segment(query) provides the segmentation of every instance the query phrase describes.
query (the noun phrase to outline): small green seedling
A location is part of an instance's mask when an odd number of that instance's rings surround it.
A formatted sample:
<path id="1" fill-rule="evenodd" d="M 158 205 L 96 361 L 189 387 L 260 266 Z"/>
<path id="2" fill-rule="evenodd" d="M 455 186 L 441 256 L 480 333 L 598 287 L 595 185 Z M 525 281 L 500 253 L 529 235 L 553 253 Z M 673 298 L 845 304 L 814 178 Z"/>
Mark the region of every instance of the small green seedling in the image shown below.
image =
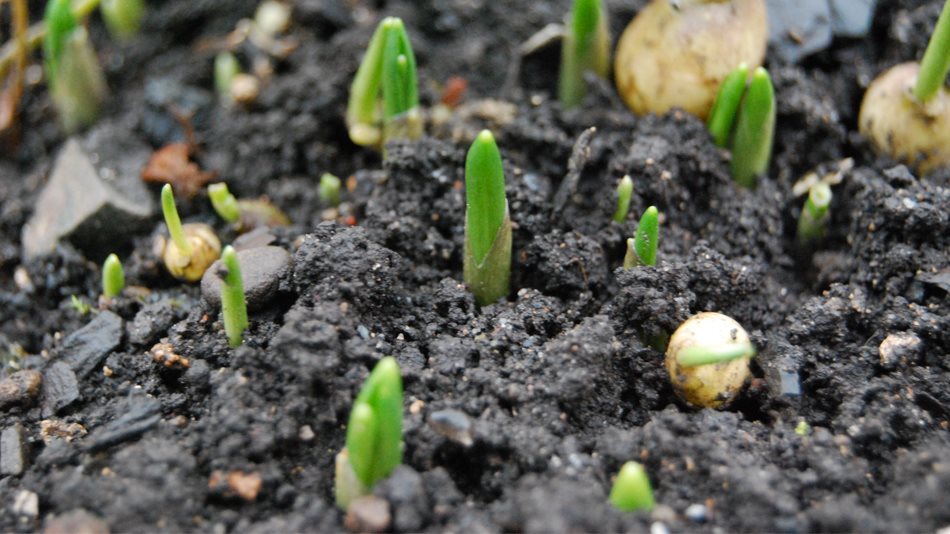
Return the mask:
<path id="1" fill-rule="evenodd" d="M 222 182 L 208 186 L 208 196 L 216 213 L 224 220 L 229 223 L 236 223 L 240 217 L 240 210 L 237 199 L 230 193 L 226 183 Z"/>
<path id="2" fill-rule="evenodd" d="M 629 175 L 625 175 L 620 181 L 617 188 L 617 202 L 615 211 L 613 215 L 613 220 L 617 223 L 623 223 L 627 216 L 629 209 L 633 188 L 633 181 Z"/>
<path id="3" fill-rule="evenodd" d="M 243 282 L 240 267 L 236 253 L 232 246 L 228 245 L 224 249 L 221 259 L 225 271 L 221 288 L 222 317 L 225 331 L 231 347 L 236 347 L 241 345 L 243 341 L 243 334 L 248 326 L 248 317 Z"/>
<path id="4" fill-rule="evenodd" d="M 387 17 L 381 21 L 374 34 L 352 84 L 346 117 L 350 138 L 356 145 L 378 147 L 393 139 L 416 139 L 422 135 L 422 118 L 419 110 L 416 65 L 414 53 L 402 20 L 395 17 Z M 382 114 L 380 114 L 380 99 L 382 104 Z"/>
<path id="5" fill-rule="evenodd" d="M 641 217 L 635 237 L 627 240 L 627 251 L 624 260 L 623 268 L 628 269 L 640 266 L 656 266 L 658 239 L 658 209 L 654 206 L 649 206 Z"/>
<path id="6" fill-rule="evenodd" d="M 95 121 L 100 107 L 106 96 L 107 88 L 103 73 L 84 27 L 80 25 L 70 8 L 70 0 L 49 0 L 44 16 L 46 31 L 43 43 L 46 74 L 51 96 L 60 118 L 64 131 L 71 133 Z"/>
<path id="7" fill-rule="evenodd" d="M 102 272 L 102 292 L 105 297 L 112 298 L 120 294 L 125 285 L 125 279 L 123 267 L 117 255 L 112 252 L 106 259 L 103 265 Z"/>
<path id="8" fill-rule="evenodd" d="M 508 295 L 511 257 L 512 231 L 505 191 L 505 180 L 500 153 L 491 131 L 483 130 L 475 139 L 467 154 L 465 171 L 466 202 L 464 260 L 464 280 L 474 295 L 477 303 L 482 306 L 492 303 Z"/>
<path id="9" fill-rule="evenodd" d="M 216 54 L 214 62 L 214 81 L 215 89 L 219 97 L 226 102 L 233 102 L 232 89 L 233 81 L 237 75 L 241 73 L 241 67 L 239 62 L 233 53 L 226 51 Z"/>
<path id="10" fill-rule="evenodd" d="M 772 150 L 776 115 L 773 86 L 768 72 L 759 66 L 755 71 L 738 112 L 733 142 L 731 167 L 734 180 L 741 185 L 748 188 L 755 188 L 757 176 L 767 173 Z"/>
<path id="11" fill-rule="evenodd" d="M 70 295 L 70 305 L 80 316 L 84 316 L 88 314 L 92 309 L 91 305 L 81 298 L 74 294 Z"/>
<path id="12" fill-rule="evenodd" d="M 124 40 L 132 38 L 138 33 L 145 13 L 145 4 L 143 0 L 101 0 L 100 11 L 110 33 L 115 39 Z"/>
<path id="13" fill-rule="evenodd" d="M 402 439 L 403 398 L 402 381 L 399 368 L 394 358 L 386 357 L 379 361 L 365 382 L 351 410 L 346 439 L 346 446 L 336 457 L 335 493 L 338 506 L 345 510 L 354 498 L 368 493 L 377 482 L 388 476 L 402 461 L 403 446 Z"/>
<path id="14" fill-rule="evenodd" d="M 219 258 L 221 250 L 221 243 L 211 227 L 201 223 L 194 223 L 182 225 L 175 203 L 173 192 L 170 184 L 166 184 L 162 189 L 161 202 L 164 217 L 171 239 L 165 245 L 163 253 L 163 262 L 171 275 L 181 280 L 192 282 L 199 280 L 210 265 Z"/>
<path id="15" fill-rule="evenodd" d="M 232 225 L 235 230 L 240 233 L 246 232 L 262 226 L 270 227 L 289 226 L 290 220 L 286 214 L 265 197 L 254 199 L 237 199 L 230 192 L 225 183 L 219 183 L 208 186 L 208 196 L 216 213 L 224 220 Z"/>
<path id="16" fill-rule="evenodd" d="M 601 0 L 575 0 L 566 24 L 562 47 L 561 66 L 558 93 L 559 100 L 565 109 L 574 107 L 582 101 L 586 93 L 586 85 L 583 77 L 585 72 L 589 71 L 606 80 L 609 69 L 609 37 L 605 10 Z"/>
<path id="17" fill-rule="evenodd" d="M 336 176 L 330 173 L 324 173 L 320 179 L 318 187 L 318 195 L 321 202 L 324 206 L 331 207 L 339 206 L 340 200 L 341 180 Z"/>
<path id="18" fill-rule="evenodd" d="M 620 511 L 627 512 L 652 510 L 655 504 L 652 488 L 644 467 L 638 462 L 629 461 L 623 465 L 615 480 L 609 496 L 610 502 Z"/>
<path id="19" fill-rule="evenodd" d="M 811 429 L 810 425 L 802 418 L 796 426 L 794 431 L 798 436 L 802 437 L 806 437 L 809 433 Z"/>
<path id="20" fill-rule="evenodd" d="M 950 2 L 945 2 L 932 35 L 920 64 L 920 69 L 913 91 L 913 95 L 917 101 L 926 103 L 934 98 L 945 84 L 947 74 L 950 69 Z"/>
<path id="21" fill-rule="evenodd" d="M 719 89 L 707 122 L 707 126 L 717 146 L 723 148 L 727 146 L 737 112 L 745 90 L 748 76 L 748 66 L 743 62 L 724 79 Z"/>
<path id="22" fill-rule="evenodd" d="M 797 235 L 800 244 L 805 245 L 821 240 L 826 235 L 830 216 L 830 205 L 833 195 L 829 184 L 823 181 L 819 181 L 810 188 L 798 220 Z"/>

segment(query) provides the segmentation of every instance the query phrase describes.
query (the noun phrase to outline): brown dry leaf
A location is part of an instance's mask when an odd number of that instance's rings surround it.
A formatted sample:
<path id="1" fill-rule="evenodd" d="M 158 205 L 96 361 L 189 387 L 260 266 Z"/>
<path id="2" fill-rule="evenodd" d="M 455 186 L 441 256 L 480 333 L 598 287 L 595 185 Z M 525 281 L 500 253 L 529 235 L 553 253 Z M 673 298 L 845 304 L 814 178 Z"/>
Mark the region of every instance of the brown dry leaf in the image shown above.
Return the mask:
<path id="1" fill-rule="evenodd" d="M 142 173 L 142 179 L 147 182 L 166 184 L 171 184 L 176 194 L 184 198 L 193 198 L 208 182 L 216 177 L 217 173 L 213 171 L 202 171 L 196 163 L 190 161 L 191 149 L 187 143 L 178 142 L 169 144 L 154 152 Z"/>

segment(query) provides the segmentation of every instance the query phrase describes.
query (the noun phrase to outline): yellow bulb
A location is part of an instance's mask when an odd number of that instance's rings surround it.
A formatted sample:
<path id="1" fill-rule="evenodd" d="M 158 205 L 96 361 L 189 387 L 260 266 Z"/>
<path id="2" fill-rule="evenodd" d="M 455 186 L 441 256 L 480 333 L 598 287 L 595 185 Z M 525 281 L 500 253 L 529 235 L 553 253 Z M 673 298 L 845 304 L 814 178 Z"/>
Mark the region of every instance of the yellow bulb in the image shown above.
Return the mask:
<path id="1" fill-rule="evenodd" d="M 183 233 L 193 249 L 190 257 L 183 256 L 172 240 L 168 240 L 165 245 L 163 255 L 163 261 L 170 274 L 176 278 L 188 282 L 195 282 L 200 280 L 206 270 L 219 258 L 221 251 L 221 243 L 211 227 L 201 223 L 192 223 L 183 225 Z"/>

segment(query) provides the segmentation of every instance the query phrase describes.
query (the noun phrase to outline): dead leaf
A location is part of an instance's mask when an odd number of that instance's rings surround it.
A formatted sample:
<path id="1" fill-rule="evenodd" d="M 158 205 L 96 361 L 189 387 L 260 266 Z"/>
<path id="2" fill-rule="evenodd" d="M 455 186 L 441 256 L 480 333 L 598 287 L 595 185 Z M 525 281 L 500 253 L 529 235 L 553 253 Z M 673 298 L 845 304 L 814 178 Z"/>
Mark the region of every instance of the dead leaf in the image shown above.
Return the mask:
<path id="1" fill-rule="evenodd" d="M 154 152 L 142 173 L 142 179 L 147 182 L 166 184 L 171 184 L 176 194 L 184 198 L 193 198 L 208 182 L 216 177 L 217 173 L 213 171 L 202 171 L 196 163 L 190 161 L 191 150 L 188 143 L 178 142 L 169 144 Z"/>

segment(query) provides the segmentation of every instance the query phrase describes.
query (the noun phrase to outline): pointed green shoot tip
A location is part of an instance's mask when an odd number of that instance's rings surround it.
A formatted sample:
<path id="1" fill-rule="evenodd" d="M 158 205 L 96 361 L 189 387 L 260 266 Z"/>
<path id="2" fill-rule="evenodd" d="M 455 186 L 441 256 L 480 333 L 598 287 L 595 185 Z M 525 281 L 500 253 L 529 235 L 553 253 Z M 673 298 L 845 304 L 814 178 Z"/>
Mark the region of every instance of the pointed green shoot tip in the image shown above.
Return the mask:
<path id="1" fill-rule="evenodd" d="M 240 266 L 234 248 L 228 244 L 222 252 L 221 260 L 226 271 L 221 288 L 222 315 L 225 331 L 231 347 L 238 347 L 243 341 L 243 334 L 248 326 L 248 319 L 243 282 Z"/>
<path id="2" fill-rule="evenodd" d="M 605 11 L 601 0 L 574 0 L 562 44 L 561 66 L 558 91 L 560 100 L 564 108 L 577 106 L 586 94 L 586 86 L 582 75 L 589 70 L 602 78 L 607 78 L 609 67 L 609 38 Z"/>
<path id="3" fill-rule="evenodd" d="M 237 199 L 230 193 L 226 183 L 222 182 L 213 184 L 208 187 L 208 196 L 216 213 L 224 220 L 229 223 L 235 223 L 240 217 L 240 211 Z"/>
<path id="4" fill-rule="evenodd" d="M 751 82 L 739 110 L 732 151 L 732 173 L 735 181 L 742 186 L 749 188 L 755 187 L 757 176 L 767 172 L 772 149 L 776 112 L 774 100 L 774 89 L 768 72 L 759 66 L 755 71 Z"/>
<path id="5" fill-rule="evenodd" d="M 331 207 L 335 207 L 339 205 L 340 201 L 341 179 L 330 173 L 324 173 L 320 179 L 318 187 L 318 197 L 323 205 Z"/>
<path id="6" fill-rule="evenodd" d="M 112 252 L 106 259 L 103 265 L 102 272 L 102 282 L 103 294 L 108 298 L 112 298 L 120 294 L 125 285 L 124 271 L 121 263 L 117 255 Z"/>
<path id="7" fill-rule="evenodd" d="M 918 77 L 913 90 L 914 97 L 920 102 L 924 103 L 932 99 L 945 82 L 950 65 L 950 1 L 945 2 L 933 33 L 927 47 L 918 72 Z"/>
<path id="8" fill-rule="evenodd" d="M 505 180 L 500 152 L 491 131 L 483 130 L 475 139 L 467 154 L 465 172 L 467 237 L 476 263 L 481 264 L 487 255 L 506 217 L 507 205 L 505 193 Z"/>
<path id="9" fill-rule="evenodd" d="M 745 89 L 748 76 L 748 66 L 742 63 L 726 77 L 721 84 L 708 119 L 707 126 L 717 146 L 723 147 L 727 145 L 734 121 Z"/>
<path id="10" fill-rule="evenodd" d="M 214 66 L 214 79 L 215 89 L 219 97 L 226 100 L 230 100 L 232 84 L 234 79 L 241 71 L 240 63 L 232 52 L 225 51 L 215 55 Z"/>
<path id="11" fill-rule="evenodd" d="M 50 69 L 53 74 L 49 84 L 50 94 L 59 116 L 63 129 L 67 133 L 73 133 L 81 127 L 93 123 L 98 116 L 101 105 L 107 95 L 108 90 L 103 72 L 86 30 L 84 26 L 79 26 L 68 32 L 63 41 L 60 55 Z"/>
<path id="12" fill-rule="evenodd" d="M 629 175 L 625 175 L 620 181 L 617 188 L 617 200 L 616 209 L 613 215 L 613 220 L 617 223 L 623 223 L 625 220 L 629 209 L 633 188 L 633 181 Z"/>
<path id="13" fill-rule="evenodd" d="M 46 31 L 43 41 L 43 47 L 47 80 L 50 85 L 56 83 L 59 62 L 63 53 L 67 37 L 78 25 L 77 20 L 71 10 L 69 0 L 50 0 L 47 5 L 44 16 Z"/>
<path id="14" fill-rule="evenodd" d="M 166 225 L 173 243 L 177 248 L 183 260 L 191 258 L 193 252 L 191 244 L 185 235 L 175 202 L 171 184 L 165 184 L 162 189 L 161 194 L 161 204 Z"/>
<path id="15" fill-rule="evenodd" d="M 654 206 L 650 206 L 645 211 L 640 220 L 634 240 L 628 239 L 628 250 L 624 262 L 624 268 L 628 269 L 637 266 L 656 266 L 658 239 L 658 209 Z"/>
<path id="16" fill-rule="evenodd" d="M 110 33 L 119 40 L 126 40 L 135 36 L 138 32 L 146 9 L 143 0 L 101 0 L 100 11 Z"/>
<path id="17" fill-rule="evenodd" d="M 624 512 L 641 511 L 649 511 L 656 505 L 649 479 L 643 466 L 637 462 L 630 461 L 625 463 L 618 474 L 610 493 L 609 500 L 617 509 Z"/>
<path id="18" fill-rule="evenodd" d="M 681 367 L 693 367 L 712 364 L 722 363 L 741 358 L 753 358 L 757 352 L 751 343 L 746 343 L 734 344 L 730 343 L 716 346 L 693 345 L 679 350 L 677 357 L 678 362 Z"/>
<path id="19" fill-rule="evenodd" d="M 408 35 L 401 20 L 394 18 L 389 25 L 384 46 L 382 62 L 383 66 L 382 83 L 384 120 L 389 121 L 418 107 L 418 97 L 416 63 L 414 55 Z"/>
<path id="20" fill-rule="evenodd" d="M 830 185 L 824 181 L 820 181 L 811 187 L 802 209 L 798 223 L 798 238 L 801 243 L 806 243 L 820 239 L 824 236 L 827 230 L 827 224 L 830 217 L 829 209 L 833 196 Z"/>
<path id="21" fill-rule="evenodd" d="M 364 384 L 354 404 L 347 433 L 347 448 L 351 465 L 361 483 L 370 488 L 377 482 L 390 474 L 402 461 L 402 434 L 403 400 L 402 381 L 399 368 L 394 358 L 386 356 L 376 365 Z"/>
<path id="22" fill-rule="evenodd" d="M 382 20 L 378 25 L 372 37 L 352 83 L 346 114 L 346 120 L 351 140 L 356 144 L 362 146 L 371 146 L 378 143 L 380 134 L 378 124 L 377 108 L 381 84 L 383 67 L 383 52 L 388 30 L 392 25 L 392 18 L 388 17 Z"/>

